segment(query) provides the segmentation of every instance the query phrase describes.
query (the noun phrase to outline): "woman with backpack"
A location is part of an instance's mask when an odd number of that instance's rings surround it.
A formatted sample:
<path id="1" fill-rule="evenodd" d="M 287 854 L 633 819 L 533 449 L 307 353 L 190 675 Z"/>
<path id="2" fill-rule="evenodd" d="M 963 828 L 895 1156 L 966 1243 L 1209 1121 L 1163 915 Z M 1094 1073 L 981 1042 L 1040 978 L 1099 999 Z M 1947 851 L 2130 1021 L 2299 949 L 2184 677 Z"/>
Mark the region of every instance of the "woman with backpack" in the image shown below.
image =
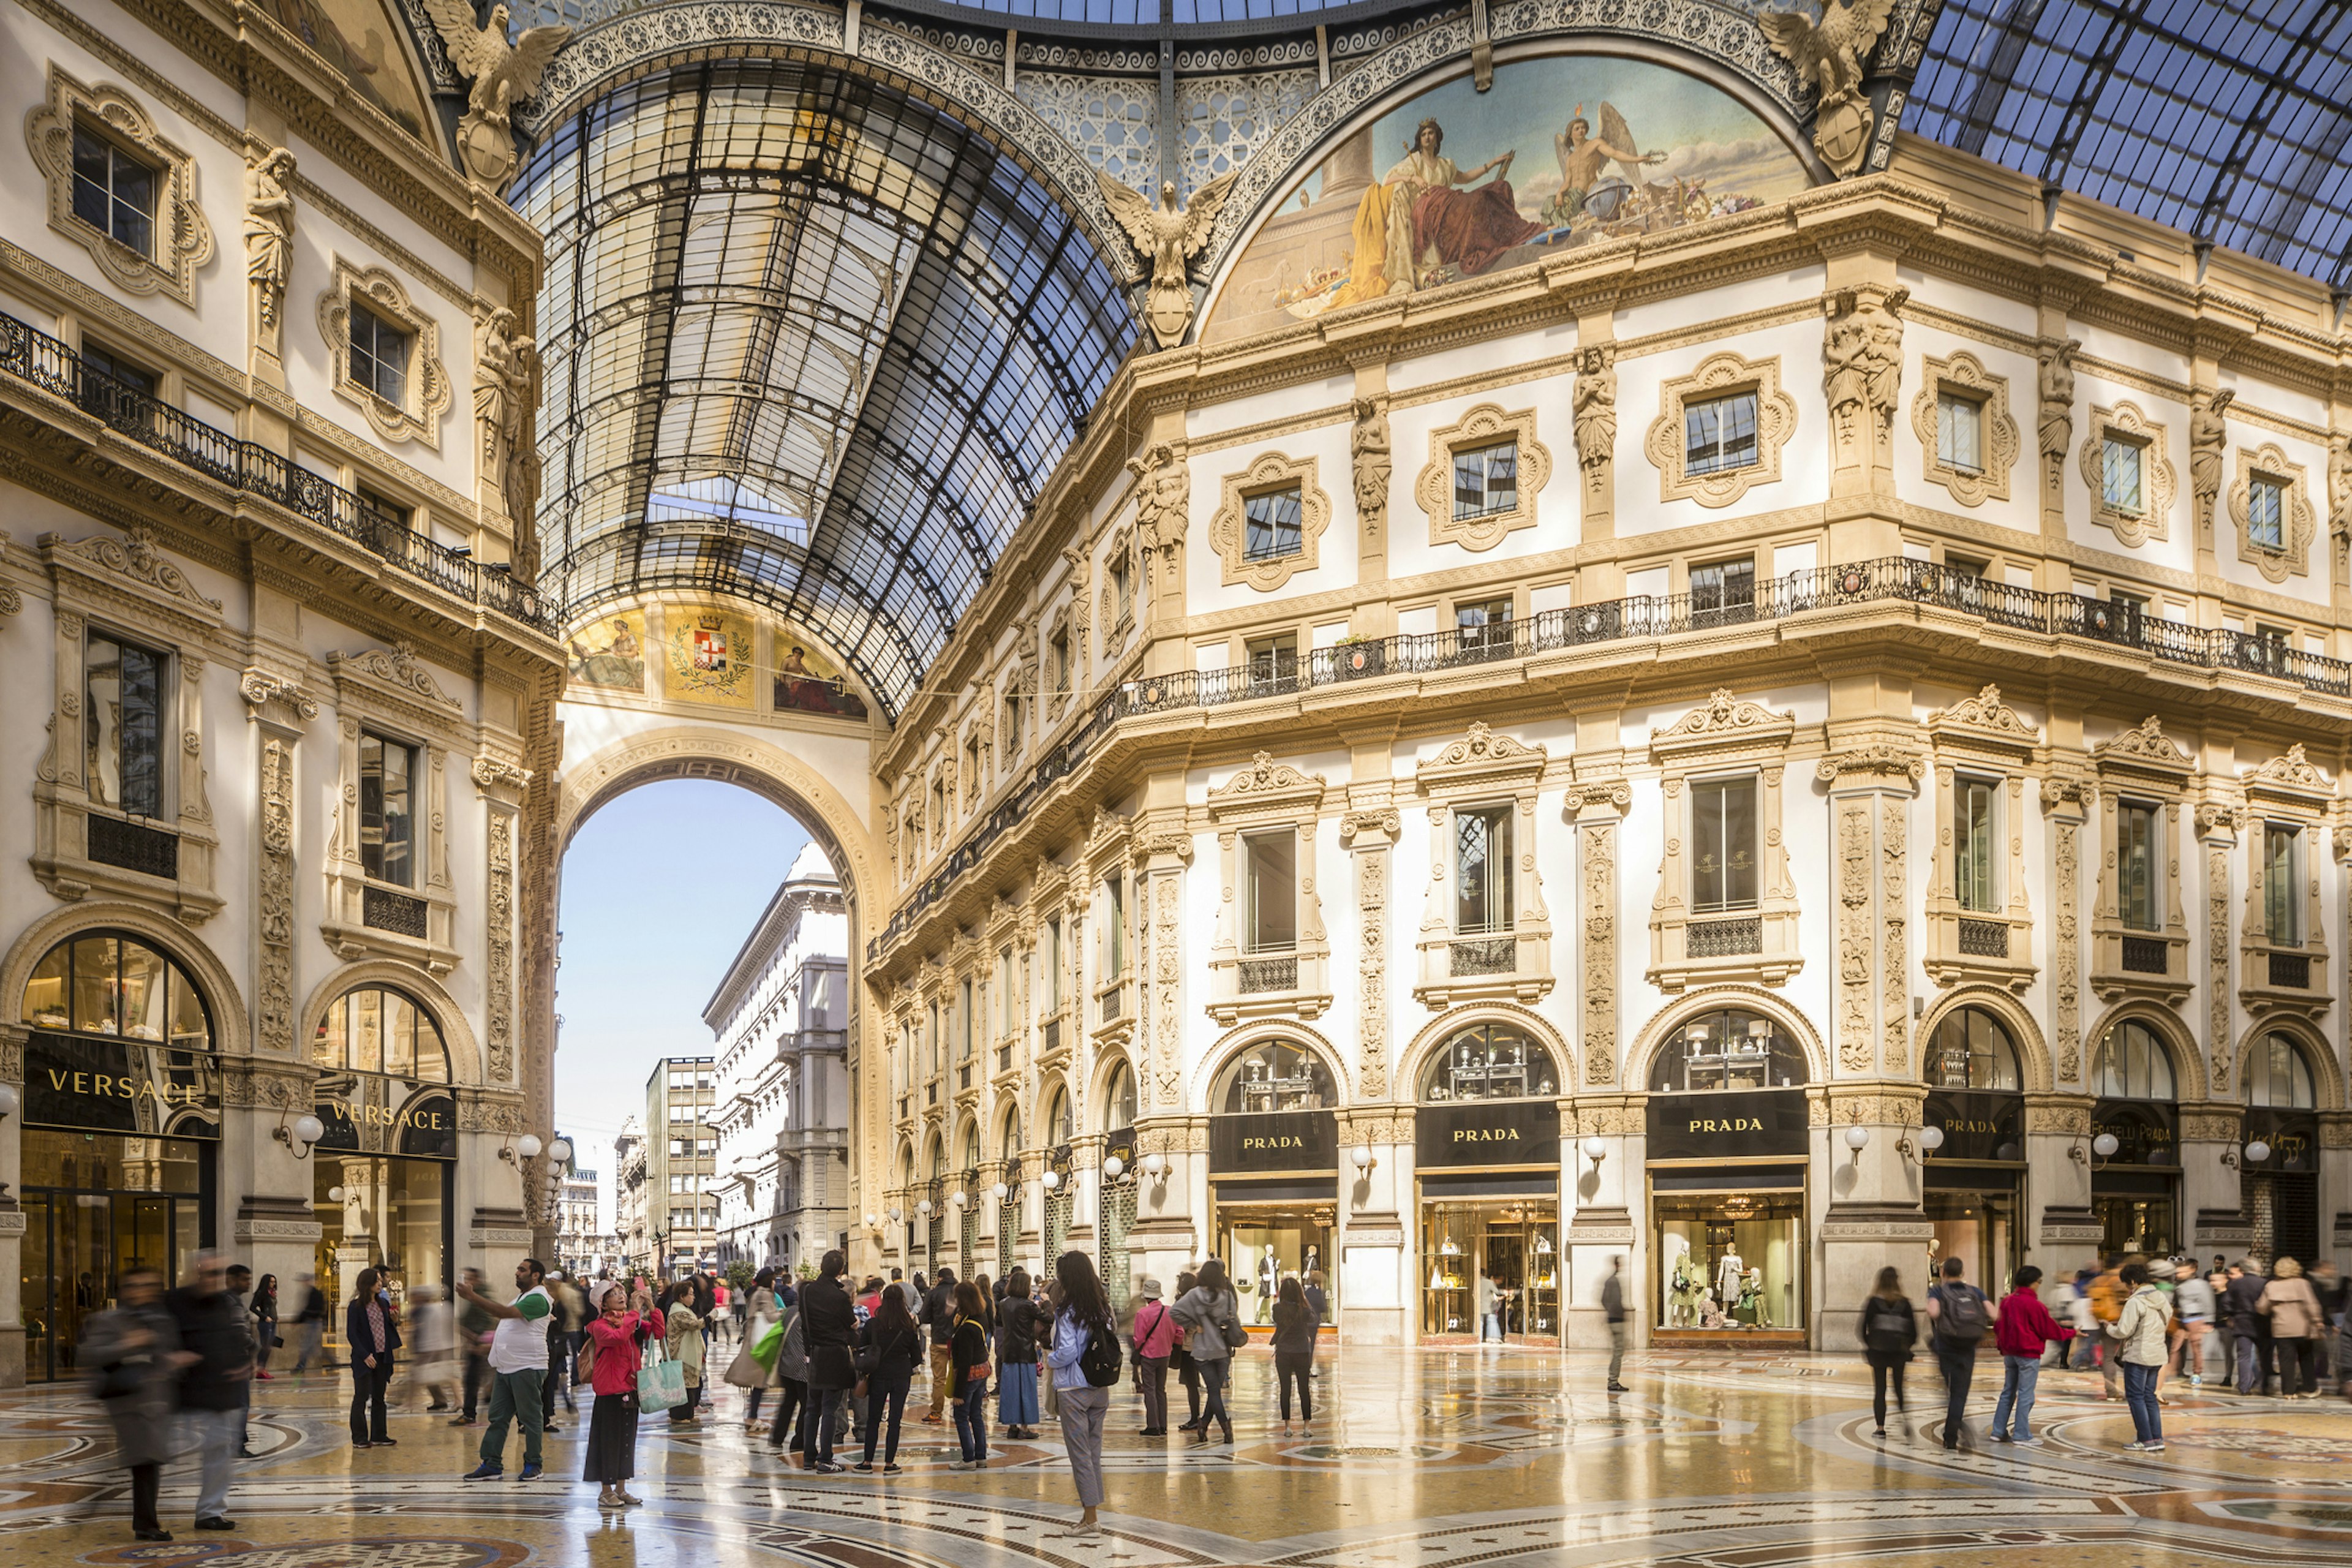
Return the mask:
<path id="1" fill-rule="evenodd" d="M 1201 1266 L 1194 1287 L 1183 1294 L 1172 1309 L 1173 1316 L 1188 1336 L 1187 1344 L 1204 1385 L 1203 1405 L 1195 1430 L 1197 1443 L 1208 1443 L 1210 1426 L 1217 1425 L 1226 1444 L 1234 1441 L 1233 1426 L 1223 1396 L 1233 1350 L 1246 1342 L 1246 1331 L 1236 1322 L 1237 1300 L 1222 1261 L 1212 1258 Z"/>
<path id="2" fill-rule="evenodd" d="M 1886 1436 L 1887 1395 L 1891 1381 L 1896 1412 L 1908 1415 L 1904 1390 L 1904 1370 L 1912 1358 L 1918 1335 L 1914 1308 L 1901 1290 L 1897 1268 L 1890 1265 L 1880 1268 L 1873 1293 L 1866 1298 L 1858 1321 L 1858 1333 L 1873 1373 L 1875 1436 Z"/>
<path id="3" fill-rule="evenodd" d="M 1055 1263 L 1062 1306 L 1052 1328 L 1052 1344 L 1045 1357 L 1060 1403 L 1062 1431 L 1083 1513 L 1073 1534 L 1098 1533 L 1097 1511 L 1103 1498 L 1101 1455 L 1103 1428 L 1111 1390 L 1118 1379 L 1122 1362 L 1116 1324 L 1104 1288 L 1091 1260 L 1084 1253 L 1066 1252 Z"/>
<path id="4" fill-rule="evenodd" d="M 887 1416 L 882 1473 L 888 1476 L 901 1473 L 895 1458 L 912 1377 L 927 1355 L 922 1331 L 906 1305 L 906 1294 L 897 1290 L 884 1290 L 863 1329 L 857 1365 L 865 1383 L 868 1401 L 865 1416 L 863 1458 L 854 1468 L 859 1472 L 873 1472 L 877 1444 Z"/>
<path id="5" fill-rule="evenodd" d="M 1034 1425 L 1038 1420 L 1038 1341 L 1045 1321 L 1031 1299 L 1032 1283 L 1025 1270 L 1015 1268 L 1004 1281 L 1005 1293 L 997 1310 L 996 1336 L 999 1384 L 998 1416 L 1011 1439 L 1036 1438 Z"/>
<path id="6" fill-rule="evenodd" d="M 1165 1436 L 1167 1428 L 1166 1379 L 1170 1360 L 1177 1346 L 1177 1329 L 1172 1315 L 1161 1299 L 1162 1288 L 1157 1279 L 1147 1276 L 1139 1282 L 1138 1292 L 1140 1301 L 1133 1322 L 1132 1338 L 1137 1367 L 1137 1382 L 1144 1404 L 1146 1426 L 1138 1435 L 1148 1436 Z"/>

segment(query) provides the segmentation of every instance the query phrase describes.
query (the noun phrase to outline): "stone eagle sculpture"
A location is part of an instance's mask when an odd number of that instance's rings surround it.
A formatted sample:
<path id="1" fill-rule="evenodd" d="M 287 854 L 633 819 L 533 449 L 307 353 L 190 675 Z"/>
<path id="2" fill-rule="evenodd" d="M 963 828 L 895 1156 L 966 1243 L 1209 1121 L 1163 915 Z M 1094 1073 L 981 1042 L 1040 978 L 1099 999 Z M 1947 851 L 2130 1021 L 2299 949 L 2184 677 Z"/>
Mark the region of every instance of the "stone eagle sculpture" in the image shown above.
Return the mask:
<path id="1" fill-rule="evenodd" d="M 1790 61 L 1804 82 L 1818 90 L 1814 141 L 1817 153 L 1837 175 L 1851 175 L 1861 166 L 1874 117 L 1862 88 L 1865 66 L 1888 26 L 1895 0 L 1823 0 L 1822 21 L 1817 24 L 1799 12 L 1759 13 L 1757 22 L 1773 49 Z"/>
<path id="2" fill-rule="evenodd" d="M 1147 316 L 1161 349 L 1181 344 L 1192 319 L 1193 306 L 1187 274 L 1189 261 L 1202 248 L 1238 172 L 1229 173 L 1202 185 L 1184 206 L 1178 205 L 1175 183 L 1163 181 L 1157 205 L 1129 185 L 1097 170 L 1097 179 L 1112 214 L 1138 252 L 1152 264 Z"/>
<path id="3" fill-rule="evenodd" d="M 468 174 L 496 189 L 513 174 L 518 163 L 509 124 L 510 105 L 532 96 L 551 58 L 572 35 L 572 27 L 550 25 L 530 28 L 510 43 L 508 37 L 510 12 L 503 2 L 494 6 L 487 25 L 478 25 L 470 0 L 423 0 L 447 49 L 452 68 L 471 79 L 467 111 L 458 125 L 458 149 Z"/>

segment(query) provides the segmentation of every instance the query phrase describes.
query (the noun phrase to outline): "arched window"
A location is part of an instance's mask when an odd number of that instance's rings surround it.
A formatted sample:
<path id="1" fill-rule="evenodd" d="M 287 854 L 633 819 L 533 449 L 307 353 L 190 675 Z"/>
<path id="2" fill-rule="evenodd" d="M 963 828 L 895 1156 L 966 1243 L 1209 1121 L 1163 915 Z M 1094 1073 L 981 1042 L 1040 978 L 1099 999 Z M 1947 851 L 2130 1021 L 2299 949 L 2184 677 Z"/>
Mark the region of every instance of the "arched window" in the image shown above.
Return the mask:
<path id="1" fill-rule="evenodd" d="M 50 949 L 33 971 L 22 1000 L 22 1019 L 34 1028 L 53 1032 L 152 1042 L 173 1049 L 209 1052 L 212 1044 L 210 1016 L 201 994 L 179 964 L 136 936 L 110 931 L 92 931 L 71 938 Z"/>
<path id="2" fill-rule="evenodd" d="M 2021 1087 L 2016 1050 L 2009 1031 L 1995 1015 L 1983 1008 L 1969 1006 L 1953 1010 L 1939 1021 L 1932 1036 L 1925 1064 L 1928 1084 L 1934 1087 L 1953 1089 L 2019 1090 Z"/>
<path id="3" fill-rule="evenodd" d="M 1263 1040 L 1243 1049 L 1223 1070 L 1210 1101 L 1213 1110 L 1227 1113 L 1257 1112 L 1327 1108 L 1337 1104 L 1335 1084 L 1328 1067 L 1311 1051 L 1281 1040 Z"/>
<path id="4" fill-rule="evenodd" d="M 1422 1085 L 1421 1100 L 1431 1102 L 1541 1098 L 1559 1094 L 1560 1078 L 1555 1059 L 1547 1047 L 1522 1030 L 1508 1024 L 1481 1022 L 1458 1030 L 1433 1057 Z"/>
<path id="5" fill-rule="evenodd" d="M 2101 1044 L 2094 1074 L 2095 1093 L 2103 1098 L 2169 1101 L 2178 1099 L 2172 1054 L 2162 1037 L 2146 1025 L 2129 1019 L 2110 1030 Z"/>
<path id="6" fill-rule="evenodd" d="M 345 994 L 328 1007 L 314 1036 L 311 1051 L 314 1065 L 332 1070 L 373 1072 L 418 1081 L 445 1082 L 451 1080 L 448 1053 L 436 1022 L 422 1005 L 401 991 L 383 987 L 361 987 Z"/>
<path id="7" fill-rule="evenodd" d="M 1002 1131 L 1000 1158 L 1008 1162 L 1014 1160 L 1021 1150 L 1022 1139 L 1019 1115 L 1017 1110 L 1006 1116 Z"/>
<path id="8" fill-rule="evenodd" d="M 969 1170 L 978 1167 L 981 1156 L 980 1136 L 976 1122 L 968 1121 L 961 1131 L 958 1142 L 958 1170 Z"/>
<path id="9" fill-rule="evenodd" d="M 946 1168 L 946 1152 L 944 1147 L 935 1139 L 930 1145 L 929 1175 L 931 1181 L 937 1182 L 944 1176 Z"/>
<path id="10" fill-rule="evenodd" d="M 1122 1061 L 1114 1066 L 1105 1087 L 1102 1131 L 1110 1132 L 1131 1127 L 1137 1115 L 1137 1079 L 1126 1062 Z"/>
<path id="11" fill-rule="evenodd" d="M 1049 1150 L 1057 1149 L 1070 1141 L 1072 1133 L 1070 1100 L 1066 1089 L 1058 1085 L 1049 1094 L 1045 1121 L 1045 1147 Z"/>
<path id="12" fill-rule="evenodd" d="M 1650 1089 L 1654 1092 L 1748 1090 L 1802 1086 L 1810 1080 L 1805 1058 L 1800 1047 L 1766 1016 L 1740 1009 L 1725 1009 L 1692 1018 L 1660 1049 L 1651 1073 Z"/>
<path id="13" fill-rule="evenodd" d="M 2273 1031 L 2252 1047 L 2245 1071 L 2246 1102 L 2252 1106 L 2304 1110 L 2316 1108 L 2315 1076 L 2301 1045 L 2287 1034 Z"/>

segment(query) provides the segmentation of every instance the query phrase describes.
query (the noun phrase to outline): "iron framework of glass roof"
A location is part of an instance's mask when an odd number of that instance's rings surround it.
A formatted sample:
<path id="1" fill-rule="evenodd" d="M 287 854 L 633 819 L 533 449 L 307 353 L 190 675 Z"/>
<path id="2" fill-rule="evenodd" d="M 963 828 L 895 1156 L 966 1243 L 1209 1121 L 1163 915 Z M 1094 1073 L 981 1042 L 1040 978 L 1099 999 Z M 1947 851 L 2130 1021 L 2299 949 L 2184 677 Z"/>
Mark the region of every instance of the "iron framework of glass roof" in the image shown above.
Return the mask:
<path id="1" fill-rule="evenodd" d="M 698 63 L 615 87 L 546 133 L 518 184 L 513 202 L 548 237 L 548 271 L 539 303 L 544 371 L 540 434 L 545 470 L 537 521 L 551 590 L 574 619 L 594 604 L 667 589 L 728 594 L 769 605 L 830 641 L 893 719 L 913 691 L 1103 391 L 1136 332 L 1119 281 L 1068 213 L 1008 155 L 954 117 L 870 79 L 808 61 L 748 59 Z"/>
<path id="2" fill-rule="evenodd" d="M 1952 146 L 2220 245 L 2345 288 L 2352 267 L 2352 198 L 2344 154 L 2352 122 L 2352 5 L 2344 0 L 1946 0 L 1910 97 L 1910 128 Z"/>

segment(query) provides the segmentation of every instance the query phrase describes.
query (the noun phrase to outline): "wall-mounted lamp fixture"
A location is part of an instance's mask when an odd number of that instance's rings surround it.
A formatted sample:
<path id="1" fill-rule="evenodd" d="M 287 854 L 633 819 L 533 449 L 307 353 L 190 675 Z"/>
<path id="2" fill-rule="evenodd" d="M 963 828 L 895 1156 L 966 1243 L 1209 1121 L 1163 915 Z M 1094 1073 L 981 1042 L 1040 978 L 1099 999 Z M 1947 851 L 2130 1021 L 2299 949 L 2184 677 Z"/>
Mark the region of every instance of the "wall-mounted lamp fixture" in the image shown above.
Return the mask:
<path id="1" fill-rule="evenodd" d="M 0 1084 L 0 1121 L 17 1112 L 20 1105 L 20 1098 L 17 1090 L 13 1085 Z"/>
<path id="2" fill-rule="evenodd" d="M 289 1125 L 283 1118 L 272 1132 L 273 1139 L 289 1148 L 296 1159 L 307 1159 L 324 1134 L 323 1123 L 316 1115 L 305 1112 Z"/>
<path id="3" fill-rule="evenodd" d="M 1350 1151 L 1350 1161 L 1359 1173 L 1367 1173 L 1379 1163 L 1377 1156 L 1370 1145 L 1359 1145 Z"/>
<path id="4" fill-rule="evenodd" d="M 2258 1138 L 2248 1142 L 2244 1148 L 2244 1159 L 2254 1163 L 2262 1163 L 2269 1159 L 2273 1152 L 2272 1146 L 2263 1140 Z"/>
<path id="5" fill-rule="evenodd" d="M 1006 1184 L 1001 1181 L 992 1184 L 990 1190 L 992 1199 L 1000 1204 L 1003 1203 L 1009 1194 L 1009 1189 Z"/>
<path id="6" fill-rule="evenodd" d="M 1606 1158 L 1607 1147 L 1605 1141 L 1597 1134 L 1588 1136 L 1582 1141 L 1581 1151 L 1585 1157 L 1597 1167 Z"/>
<path id="7" fill-rule="evenodd" d="M 330 1188 L 328 1195 L 331 1202 L 340 1204 L 343 1202 L 345 1197 L 345 1189 L 340 1185 L 336 1185 Z"/>
<path id="8" fill-rule="evenodd" d="M 903 1210 L 897 1206 L 893 1206 L 887 1210 L 887 1216 L 890 1222 L 895 1225 L 902 1222 L 904 1217 Z"/>
<path id="9" fill-rule="evenodd" d="M 540 1153 L 543 1145 L 535 1134 L 526 1133 L 517 1140 L 500 1149 L 498 1157 L 511 1165 L 535 1159 Z"/>
<path id="10" fill-rule="evenodd" d="M 871 1232 L 878 1232 L 880 1228 L 877 1215 L 869 1213 L 863 1215 L 863 1222 L 865 1228 Z"/>
<path id="11" fill-rule="evenodd" d="M 1062 1183 L 1061 1173 L 1052 1170 L 1046 1170 L 1041 1179 L 1045 1191 L 1051 1192 L 1058 1189 Z"/>
<path id="12" fill-rule="evenodd" d="M 1858 1166 L 1860 1155 L 1870 1141 L 1869 1128 L 1859 1124 L 1848 1126 L 1844 1132 L 1843 1141 L 1847 1148 L 1852 1152 L 1853 1163 Z"/>
<path id="13" fill-rule="evenodd" d="M 927 1218 L 932 1212 L 933 1206 L 929 1199 L 926 1198 L 919 1201 L 916 1206 L 916 1212 L 919 1216 Z"/>
<path id="14" fill-rule="evenodd" d="M 1169 1170 L 1169 1163 L 1164 1155 L 1157 1151 L 1146 1153 L 1141 1159 L 1139 1167 L 1145 1176 L 1152 1182 L 1156 1189 L 1164 1190 Z"/>
<path id="15" fill-rule="evenodd" d="M 1930 1124 L 1920 1129 L 1916 1139 L 1907 1133 L 1898 1139 L 1895 1148 L 1906 1157 L 1924 1160 L 1925 1156 L 1939 1149 L 1945 1142 L 1944 1129 Z"/>
<path id="16" fill-rule="evenodd" d="M 1117 1180 L 1126 1170 L 1126 1163 L 1118 1155 L 1109 1155 L 1105 1157 L 1101 1166 L 1104 1176 L 1107 1180 Z"/>
<path id="17" fill-rule="evenodd" d="M 949 1194 L 948 1202 L 950 1206 L 961 1209 L 967 1205 L 967 1195 L 963 1191 L 960 1190 Z"/>

